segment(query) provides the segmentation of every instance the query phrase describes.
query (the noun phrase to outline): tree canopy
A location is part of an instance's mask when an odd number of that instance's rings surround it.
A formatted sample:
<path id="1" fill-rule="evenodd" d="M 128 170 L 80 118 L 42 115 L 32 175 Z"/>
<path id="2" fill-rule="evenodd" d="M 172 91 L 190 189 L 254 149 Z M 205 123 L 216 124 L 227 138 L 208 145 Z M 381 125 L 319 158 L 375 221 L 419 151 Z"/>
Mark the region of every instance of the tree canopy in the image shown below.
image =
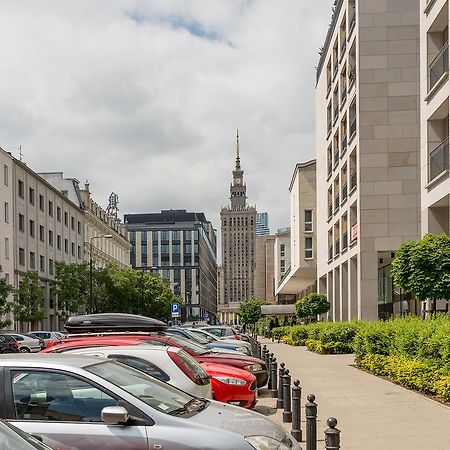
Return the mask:
<path id="1" fill-rule="evenodd" d="M 2 271 L 0 265 L 0 329 L 3 329 L 11 325 L 11 320 L 2 320 L 5 315 L 11 310 L 11 305 L 8 301 L 8 297 L 13 290 L 13 287 L 6 282 L 5 278 L 1 276 Z"/>
<path id="2" fill-rule="evenodd" d="M 45 316 L 44 295 L 43 289 L 40 284 L 37 272 L 33 271 L 29 271 L 24 276 L 14 294 L 13 312 L 15 320 L 24 323 L 28 323 L 43 320 Z"/>
<path id="3" fill-rule="evenodd" d="M 402 244 L 398 250 L 395 258 L 392 263 L 392 268 L 391 273 L 394 283 L 401 287 L 407 292 L 415 296 L 415 298 L 421 301 L 431 299 L 434 308 L 436 299 L 450 299 L 450 237 L 445 234 L 436 235 L 432 234 L 426 234 L 420 241 L 409 241 Z"/>
<path id="4" fill-rule="evenodd" d="M 324 294 L 314 293 L 310 293 L 297 301 L 296 306 L 296 310 L 298 318 L 305 318 L 312 317 L 328 312 L 330 308 L 330 304 L 327 300 L 327 296 Z"/>
<path id="5" fill-rule="evenodd" d="M 252 299 L 243 302 L 239 305 L 239 309 L 238 314 L 240 321 L 244 324 L 255 324 L 261 317 L 261 306 L 269 303 L 263 300 Z"/>

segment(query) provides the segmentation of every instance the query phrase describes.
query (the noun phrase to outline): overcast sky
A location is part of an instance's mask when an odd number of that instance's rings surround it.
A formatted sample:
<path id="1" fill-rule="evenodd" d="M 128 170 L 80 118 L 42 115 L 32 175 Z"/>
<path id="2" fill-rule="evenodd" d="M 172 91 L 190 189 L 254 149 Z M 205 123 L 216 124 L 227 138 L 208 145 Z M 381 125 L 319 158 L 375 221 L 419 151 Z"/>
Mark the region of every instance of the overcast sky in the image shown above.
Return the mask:
<path id="1" fill-rule="evenodd" d="M 154 212 L 169 208 L 204 212 L 217 229 L 220 207 L 228 204 L 229 186 L 235 159 L 235 133 L 239 127 L 241 156 L 250 203 L 269 213 L 271 231 L 289 224 L 288 187 L 295 163 L 314 158 L 314 79 L 319 47 L 323 44 L 331 14 L 331 0 L 88 0 L 2 0 L 0 19 L 0 146 L 18 156 L 17 147 L 22 146 L 25 162 L 36 172 L 63 171 L 66 177 L 75 177 L 83 184 L 88 179 L 95 200 L 105 208 L 111 191 L 118 193 L 120 214 Z"/>

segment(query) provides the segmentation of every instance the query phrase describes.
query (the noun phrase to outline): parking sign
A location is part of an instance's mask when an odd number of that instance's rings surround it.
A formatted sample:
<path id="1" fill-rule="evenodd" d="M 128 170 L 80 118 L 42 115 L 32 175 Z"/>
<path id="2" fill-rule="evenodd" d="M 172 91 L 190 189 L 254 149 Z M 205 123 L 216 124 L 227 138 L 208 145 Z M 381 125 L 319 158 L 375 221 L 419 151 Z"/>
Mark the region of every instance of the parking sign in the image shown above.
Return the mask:
<path id="1" fill-rule="evenodd" d="M 173 303 L 171 306 L 171 315 L 173 318 L 177 318 L 180 317 L 180 304 L 176 303 Z"/>

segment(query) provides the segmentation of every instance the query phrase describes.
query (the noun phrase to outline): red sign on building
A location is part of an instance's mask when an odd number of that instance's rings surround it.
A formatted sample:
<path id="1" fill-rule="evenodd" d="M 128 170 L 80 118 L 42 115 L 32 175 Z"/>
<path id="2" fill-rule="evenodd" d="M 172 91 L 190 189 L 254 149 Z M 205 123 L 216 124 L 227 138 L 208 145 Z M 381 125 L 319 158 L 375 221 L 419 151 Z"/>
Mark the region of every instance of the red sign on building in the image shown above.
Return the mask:
<path id="1" fill-rule="evenodd" d="M 358 237 L 358 225 L 356 222 L 351 228 L 351 241 L 353 241 L 357 239 Z"/>

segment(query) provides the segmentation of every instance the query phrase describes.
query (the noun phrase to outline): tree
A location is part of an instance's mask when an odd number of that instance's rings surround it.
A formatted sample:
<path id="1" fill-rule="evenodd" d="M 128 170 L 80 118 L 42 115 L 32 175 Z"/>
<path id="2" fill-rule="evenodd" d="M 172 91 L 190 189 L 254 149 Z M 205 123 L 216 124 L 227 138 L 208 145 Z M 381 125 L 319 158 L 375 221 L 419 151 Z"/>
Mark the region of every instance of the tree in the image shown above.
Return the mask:
<path id="1" fill-rule="evenodd" d="M 58 297 L 58 315 L 65 321 L 70 315 L 78 312 L 80 306 L 86 304 L 88 299 L 89 275 L 89 269 L 87 263 L 79 264 L 66 264 L 63 262 L 55 262 L 55 280 L 53 286 Z"/>
<path id="2" fill-rule="evenodd" d="M 9 294 L 13 291 L 13 287 L 7 283 L 4 277 L 0 279 L 0 329 L 3 329 L 11 325 L 11 320 L 3 320 L 5 315 L 10 312 L 11 308 L 11 304 L 8 300 Z M 2 271 L 1 266 L 0 267 L 0 276 Z"/>
<path id="3" fill-rule="evenodd" d="M 251 299 L 241 303 L 239 306 L 238 314 L 240 321 L 244 324 L 255 324 L 261 317 L 261 306 L 269 303 L 263 300 Z"/>
<path id="4" fill-rule="evenodd" d="M 305 318 L 314 317 L 320 314 L 328 312 L 330 308 L 330 304 L 327 300 L 327 296 L 324 294 L 315 293 L 311 293 L 299 299 L 295 305 L 298 318 Z"/>
<path id="5" fill-rule="evenodd" d="M 43 320 L 46 314 L 44 304 L 44 293 L 39 281 L 37 272 L 31 271 L 26 273 L 19 285 L 19 288 L 15 290 L 13 308 L 14 317 L 16 321 L 29 324 L 30 322 Z"/>
<path id="6" fill-rule="evenodd" d="M 394 283 L 401 287 L 407 292 L 413 294 L 419 301 L 431 300 L 431 310 L 433 313 L 436 309 L 436 300 L 441 299 L 450 299 L 450 237 L 445 234 L 436 235 L 432 234 L 426 234 L 420 241 L 408 241 L 402 244 L 398 250 L 395 258 L 392 263 L 391 273 Z"/>

